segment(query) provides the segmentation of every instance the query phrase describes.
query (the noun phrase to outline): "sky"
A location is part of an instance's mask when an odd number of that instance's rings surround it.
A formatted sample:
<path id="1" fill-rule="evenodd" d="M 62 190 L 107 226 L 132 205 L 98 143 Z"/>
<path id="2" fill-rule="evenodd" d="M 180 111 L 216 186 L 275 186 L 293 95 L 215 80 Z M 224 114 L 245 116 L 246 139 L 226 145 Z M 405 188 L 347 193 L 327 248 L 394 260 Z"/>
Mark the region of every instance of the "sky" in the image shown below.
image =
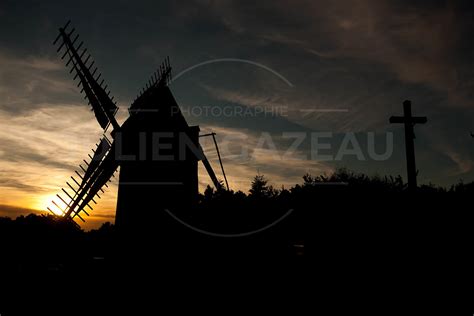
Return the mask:
<path id="1" fill-rule="evenodd" d="M 402 114 L 402 102 L 407 99 L 412 101 L 414 115 L 428 116 L 428 124 L 415 126 L 417 163 L 419 182 L 448 186 L 461 180 L 474 181 L 474 140 L 469 133 L 473 130 L 474 46 L 471 39 L 474 29 L 474 6 L 471 1 L 336 0 L 210 1 L 198 0 L 182 2 L 172 1 L 6 1 L 0 2 L 0 172 L 0 216 L 11 216 L 44 211 L 101 136 L 101 129 L 52 43 L 60 26 L 70 19 L 106 81 L 120 108 L 118 118 L 121 123 L 128 117 L 127 109 L 164 58 L 170 56 L 174 78 L 170 87 L 189 123 L 200 125 L 202 133 L 216 131 L 230 187 L 235 190 L 248 191 L 253 175 L 264 174 L 275 187 L 289 187 L 301 182 L 304 174 L 328 174 L 338 167 L 345 167 L 372 175 L 406 175 L 403 127 L 389 124 L 389 116 Z M 117 185 L 114 180 L 84 227 L 89 228 L 114 219 Z M 203 146 L 218 176 L 222 178 L 212 140 L 203 138 Z M 200 170 L 201 189 L 211 183 L 204 170 Z"/>

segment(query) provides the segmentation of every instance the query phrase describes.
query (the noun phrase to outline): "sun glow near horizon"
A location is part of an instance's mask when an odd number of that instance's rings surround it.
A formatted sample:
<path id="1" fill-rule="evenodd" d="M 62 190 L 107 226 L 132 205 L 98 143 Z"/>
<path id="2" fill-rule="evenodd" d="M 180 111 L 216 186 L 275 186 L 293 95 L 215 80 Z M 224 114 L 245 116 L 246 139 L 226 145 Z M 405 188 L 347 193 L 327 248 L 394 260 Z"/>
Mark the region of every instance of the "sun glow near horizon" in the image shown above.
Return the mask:
<path id="1" fill-rule="evenodd" d="M 63 210 L 65 209 L 65 205 L 64 204 L 54 193 L 49 193 L 51 194 L 46 194 L 39 197 L 35 200 L 37 201 L 32 204 L 31 208 L 34 209 L 51 214 L 51 211 L 55 214 L 59 216 L 63 215 L 63 212 L 52 202 L 54 201 L 60 208 L 61 206 Z M 70 201 L 66 200 L 64 201 L 68 202 Z M 50 212 L 48 208 L 51 210 Z"/>

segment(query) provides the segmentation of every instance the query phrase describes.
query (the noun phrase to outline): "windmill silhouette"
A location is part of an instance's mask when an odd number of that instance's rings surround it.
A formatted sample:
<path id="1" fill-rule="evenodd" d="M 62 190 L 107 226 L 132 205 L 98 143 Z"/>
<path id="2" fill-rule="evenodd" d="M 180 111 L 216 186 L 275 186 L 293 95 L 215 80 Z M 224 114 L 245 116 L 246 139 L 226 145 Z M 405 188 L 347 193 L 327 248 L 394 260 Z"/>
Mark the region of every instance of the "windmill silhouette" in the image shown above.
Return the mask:
<path id="1" fill-rule="evenodd" d="M 190 207 L 198 200 L 198 160 L 202 161 L 215 187 L 219 189 L 223 188 L 216 176 L 199 143 L 199 127 L 188 125 L 168 86 L 171 81 L 171 67 L 168 56 L 129 108 L 129 116 L 121 126 L 115 118 L 118 108 L 99 73 L 99 75 L 89 53 L 85 59 L 87 51 L 82 41 L 76 46 L 79 35 L 75 34 L 75 29 L 68 30 L 69 21 L 60 29 L 54 45 L 60 41 L 57 52 L 64 50 L 62 58 L 68 57 L 66 66 L 71 65 L 70 73 L 75 73 L 74 80 L 79 79 L 78 85 L 91 106 L 97 120 L 104 132 L 96 147 L 80 167 L 80 171 L 75 171 L 75 176 L 71 176 L 72 184 L 66 181 L 67 189 L 62 188 L 62 196 L 57 194 L 58 202 L 52 201 L 65 218 L 84 221 L 83 214 L 88 216 L 92 206 L 108 186 L 120 166 L 116 218 L 116 226 L 121 227 L 137 227 L 144 218 L 158 209 L 168 209 Z M 56 213 L 48 207 L 49 212 Z"/>

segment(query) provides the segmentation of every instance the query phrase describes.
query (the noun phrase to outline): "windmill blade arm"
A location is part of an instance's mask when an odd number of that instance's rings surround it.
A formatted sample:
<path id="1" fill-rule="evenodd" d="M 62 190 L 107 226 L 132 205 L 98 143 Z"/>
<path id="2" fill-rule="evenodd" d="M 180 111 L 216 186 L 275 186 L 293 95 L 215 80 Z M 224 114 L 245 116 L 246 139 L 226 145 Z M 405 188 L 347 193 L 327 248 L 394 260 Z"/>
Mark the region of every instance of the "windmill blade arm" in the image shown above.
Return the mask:
<path id="1" fill-rule="evenodd" d="M 216 189 L 222 189 L 223 187 L 221 183 L 218 180 L 213 169 L 204 153 L 204 152 L 201 146 L 200 147 L 200 156 L 198 159 L 202 160 L 203 164 L 205 167 L 210 177 L 213 182 Z M 217 141 L 215 137 L 215 133 L 211 133 L 209 134 L 201 135 L 198 137 L 212 136 L 216 149 L 218 155 L 219 161 L 224 178 L 227 189 L 228 190 L 230 189 L 229 188 L 227 180 L 221 158 L 220 153 L 218 146 Z"/>
<path id="2" fill-rule="evenodd" d="M 104 161 L 98 174 L 98 175 L 87 194 L 78 208 L 75 212 L 75 216 L 82 211 L 92 199 L 101 189 L 112 177 L 118 167 L 118 162 L 109 155 L 114 155 L 109 152 L 108 155 Z"/>
<path id="3" fill-rule="evenodd" d="M 102 138 L 99 142 L 99 144 L 97 147 L 85 173 L 83 179 L 89 179 L 99 166 L 101 162 L 110 149 L 110 145 L 106 139 Z"/>
<path id="4" fill-rule="evenodd" d="M 120 128 L 114 116 L 118 108 L 112 100 L 90 72 L 89 67 L 82 61 L 81 57 L 78 53 L 78 48 L 74 47 L 74 42 L 70 39 L 71 31 L 68 35 L 64 28 L 60 28 L 59 31 L 63 41 L 58 50 L 59 51 L 64 45 L 66 48 L 66 54 L 69 54 L 71 59 L 84 87 L 88 86 L 90 91 L 86 95 L 93 106 L 95 113 L 104 113 L 104 115 L 100 114 L 97 117 L 101 126 L 105 129 L 103 122 L 103 115 L 113 125 L 114 129 Z M 91 99 L 91 98 L 92 94 L 96 97 Z"/>
<path id="5" fill-rule="evenodd" d="M 213 133 L 211 134 L 215 145 L 216 151 L 217 152 L 219 161 L 223 175 L 227 189 L 228 191 L 229 189 L 229 187 L 227 179 L 224 168 L 221 157 L 217 141 L 215 135 L 217 134 Z"/>
<path id="6" fill-rule="evenodd" d="M 92 160 L 83 176 L 74 200 L 69 207 L 66 213 L 67 216 L 69 216 L 73 213 L 77 213 L 76 207 L 89 195 L 89 192 L 94 183 L 96 182 L 103 170 L 106 165 L 106 161 L 114 160 L 114 156 L 110 154 L 111 145 L 103 138 L 93 156 L 96 157 L 97 161 Z M 93 198 L 95 194 L 94 193 L 84 206 L 85 207 Z"/>
<path id="7" fill-rule="evenodd" d="M 78 70 L 78 74 L 82 84 L 85 93 L 92 107 L 97 120 L 102 128 L 105 129 L 109 123 L 109 119 L 104 111 L 103 107 L 100 104 L 100 103 L 90 87 L 83 74 L 79 71 Z"/>
<path id="8" fill-rule="evenodd" d="M 65 216 L 71 216 L 72 213 L 77 213 L 76 207 L 81 203 L 81 201 L 85 200 L 91 187 L 98 177 L 100 173 L 100 165 L 95 172 L 93 172 L 91 176 L 87 179 L 83 177 L 82 181 L 76 193 L 75 199 L 74 200 L 68 208 L 66 212 Z M 92 198 L 87 201 L 89 202 L 93 199 L 93 195 Z"/>
<path id="9" fill-rule="evenodd" d="M 203 157 L 202 161 L 205 168 L 216 188 L 217 189 L 221 189 L 222 187 L 216 176 L 212 167 L 204 154 L 203 153 Z"/>

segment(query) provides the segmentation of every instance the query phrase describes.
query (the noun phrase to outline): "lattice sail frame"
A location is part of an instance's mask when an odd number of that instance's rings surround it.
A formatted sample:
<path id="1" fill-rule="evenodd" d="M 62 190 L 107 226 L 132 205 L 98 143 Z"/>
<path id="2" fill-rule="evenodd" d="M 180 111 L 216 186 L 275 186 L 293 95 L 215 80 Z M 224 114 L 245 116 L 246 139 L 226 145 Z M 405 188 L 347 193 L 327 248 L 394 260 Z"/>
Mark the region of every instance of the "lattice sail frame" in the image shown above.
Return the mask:
<path id="1" fill-rule="evenodd" d="M 64 49 L 61 60 L 68 56 L 66 67 L 71 66 L 69 73 L 75 72 L 73 80 L 80 79 L 77 86 L 82 88 L 80 92 L 85 94 L 84 98 L 88 99 L 88 103 L 92 108 L 99 123 L 104 130 L 104 134 L 87 158 L 83 160 L 85 167 L 80 164 L 74 175 L 70 177 L 72 181 L 66 181 L 67 187 L 61 188 L 61 192 L 51 201 L 52 205 L 46 209 L 56 215 L 60 213 L 65 217 L 73 219 L 77 217 L 84 222 L 83 213 L 89 216 L 88 210 L 93 210 L 91 203 L 97 204 L 95 198 L 100 199 L 99 191 L 105 194 L 104 187 L 108 189 L 108 184 L 115 175 L 118 166 L 111 165 L 109 156 L 112 147 L 112 143 L 107 136 L 107 132 L 110 126 L 113 126 L 114 131 L 120 128 L 115 118 L 118 109 L 114 97 L 110 97 L 110 91 L 101 76 L 100 71 L 96 77 L 98 67 L 93 67 L 95 63 L 91 58 L 91 53 L 83 60 L 88 48 L 81 49 L 84 43 L 83 41 L 76 45 L 79 35 L 74 33 L 75 27 L 68 31 L 69 20 L 65 26 L 59 29 L 59 33 L 52 45 L 56 45 L 61 40 L 57 50 L 58 54 Z"/>

